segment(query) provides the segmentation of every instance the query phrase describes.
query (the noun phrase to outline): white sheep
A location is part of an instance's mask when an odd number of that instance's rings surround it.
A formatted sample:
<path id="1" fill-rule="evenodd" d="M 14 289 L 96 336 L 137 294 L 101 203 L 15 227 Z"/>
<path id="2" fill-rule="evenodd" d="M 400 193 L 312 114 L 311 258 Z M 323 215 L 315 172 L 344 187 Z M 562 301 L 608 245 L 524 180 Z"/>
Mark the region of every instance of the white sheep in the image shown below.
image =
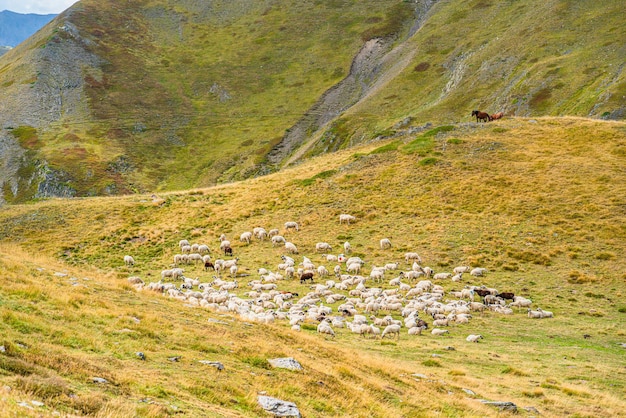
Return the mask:
<path id="1" fill-rule="evenodd" d="M 227 247 L 231 247 L 231 242 L 228 240 L 225 239 L 221 241 L 220 246 L 220 250 L 222 250 L 222 251 Z"/>
<path id="2" fill-rule="evenodd" d="M 421 335 L 422 331 L 426 328 L 425 327 L 421 326 L 415 326 L 408 329 L 408 335 Z"/>
<path id="3" fill-rule="evenodd" d="M 396 324 L 393 324 L 386 326 L 381 335 L 381 339 L 385 337 L 385 335 L 391 335 L 395 334 L 398 339 L 399 339 L 401 326 Z"/>
<path id="4" fill-rule="evenodd" d="M 452 277 L 452 274 L 450 273 L 438 273 L 433 276 L 433 279 L 437 280 L 441 280 L 448 279 Z"/>
<path id="5" fill-rule="evenodd" d="M 431 334 L 437 336 L 441 336 L 449 332 L 448 330 L 444 330 L 437 328 L 433 328 L 433 331 L 432 329 Z"/>
<path id="6" fill-rule="evenodd" d="M 329 320 L 325 320 L 321 322 L 320 323 L 317 328 L 317 332 L 330 335 L 333 339 L 335 337 L 335 333 L 331 327 L 328 321 Z"/>
<path id="7" fill-rule="evenodd" d="M 201 254 L 209 253 L 211 252 L 209 246 L 205 244 L 201 244 L 198 246 L 198 250 L 197 252 Z"/>
<path id="8" fill-rule="evenodd" d="M 405 253 L 405 259 L 407 264 L 409 264 L 410 261 L 416 261 L 420 263 L 422 262 L 421 258 L 417 253 L 413 252 L 407 252 L 409 253 Z"/>
<path id="9" fill-rule="evenodd" d="M 509 304 L 509 306 L 514 307 L 518 307 L 518 310 L 525 307 L 525 308 L 529 308 L 532 304 L 532 300 L 519 296 L 514 296 L 514 301 Z"/>
<path id="10" fill-rule="evenodd" d="M 191 251 L 191 245 L 185 245 L 181 247 L 181 249 L 182 253 L 189 254 Z"/>
<path id="11" fill-rule="evenodd" d="M 528 309 L 528 317 L 531 318 L 536 318 L 540 319 L 543 318 L 543 312 L 539 310 L 531 310 L 529 307 Z"/>
<path id="12" fill-rule="evenodd" d="M 350 273 L 358 274 L 360 270 L 361 266 L 361 264 L 357 262 L 355 262 L 348 265 L 347 266 L 347 271 Z"/>
<path id="13" fill-rule="evenodd" d="M 244 232 L 240 235 L 240 240 L 241 242 L 245 242 L 246 244 L 250 244 L 250 241 L 253 235 L 253 233 L 248 231 Z"/>
<path id="14" fill-rule="evenodd" d="M 482 335 L 477 335 L 471 334 L 466 337 L 466 341 L 471 342 L 479 343 L 478 342 L 479 340 L 484 338 L 483 337 Z"/>
<path id="15" fill-rule="evenodd" d="M 128 266 L 133 266 L 135 263 L 135 261 L 133 257 L 129 255 L 125 255 L 123 258 L 124 263 Z"/>
<path id="16" fill-rule="evenodd" d="M 280 235 L 273 235 L 271 239 L 272 245 L 275 246 L 282 243 L 285 243 L 286 241 L 284 237 Z"/>
<path id="17" fill-rule="evenodd" d="M 477 277 L 483 276 L 487 271 L 487 269 L 485 268 L 475 268 L 470 271 L 470 275 Z"/>
<path id="18" fill-rule="evenodd" d="M 351 245 L 350 243 L 346 241 L 343 245 L 345 253 L 351 253 L 352 251 Z"/>
<path id="19" fill-rule="evenodd" d="M 284 226 L 285 230 L 294 229 L 297 231 L 299 231 L 299 227 L 298 223 L 291 221 L 289 221 L 284 224 Z"/>
<path id="20" fill-rule="evenodd" d="M 392 247 L 391 241 L 387 238 L 384 238 L 380 240 L 380 246 L 381 250 L 384 250 Z"/>
<path id="21" fill-rule="evenodd" d="M 329 275 L 329 273 L 328 269 L 324 266 L 321 265 L 317 267 L 317 269 L 318 275 L 321 277 L 325 277 Z"/>
<path id="22" fill-rule="evenodd" d="M 275 236 L 279 234 L 279 230 L 277 229 L 272 229 L 268 232 L 268 236 L 271 237 Z"/>
<path id="23" fill-rule="evenodd" d="M 538 310 L 541 314 L 541 317 L 544 318 L 552 318 L 554 317 L 553 312 L 548 311 L 544 311 L 540 308 L 537 308 L 537 312 Z"/>
<path id="24" fill-rule="evenodd" d="M 398 269 L 399 268 L 399 264 L 396 262 L 394 263 L 388 263 L 384 266 L 385 268 L 385 270 L 394 271 Z"/>
<path id="25" fill-rule="evenodd" d="M 339 217 L 339 223 L 341 224 L 344 222 L 346 222 L 349 226 L 350 222 L 354 222 L 356 221 L 356 217 L 353 216 L 348 214 L 340 214 Z"/>
<path id="26" fill-rule="evenodd" d="M 298 254 L 298 250 L 296 246 L 291 242 L 285 242 L 284 246 L 287 251 L 292 254 Z"/>
<path id="27" fill-rule="evenodd" d="M 182 247 L 186 245 L 190 245 L 189 241 L 185 239 L 179 241 L 179 246 L 182 250 Z"/>
<path id="28" fill-rule="evenodd" d="M 453 269 L 454 274 L 459 274 L 466 273 L 471 271 L 471 267 L 469 266 L 458 266 Z"/>
<path id="29" fill-rule="evenodd" d="M 326 251 L 330 251 L 332 250 L 332 246 L 328 243 L 324 242 L 318 242 L 316 245 L 316 250 L 317 252 Z"/>

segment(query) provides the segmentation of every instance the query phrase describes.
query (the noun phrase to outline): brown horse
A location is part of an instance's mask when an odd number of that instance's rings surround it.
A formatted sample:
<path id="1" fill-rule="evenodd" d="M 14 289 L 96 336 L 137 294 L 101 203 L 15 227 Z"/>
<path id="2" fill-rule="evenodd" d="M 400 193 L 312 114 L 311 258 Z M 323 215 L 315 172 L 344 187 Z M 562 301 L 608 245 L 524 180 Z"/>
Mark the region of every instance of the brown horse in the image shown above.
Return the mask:
<path id="1" fill-rule="evenodd" d="M 491 116 L 491 120 L 497 120 L 502 118 L 503 116 L 503 112 L 499 112 L 497 113 L 496 113 L 492 115 Z"/>
<path id="2" fill-rule="evenodd" d="M 492 120 L 491 116 L 488 113 L 479 111 L 477 110 L 473 110 L 471 116 L 476 116 L 477 122 L 482 121 L 486 122 Z"/>

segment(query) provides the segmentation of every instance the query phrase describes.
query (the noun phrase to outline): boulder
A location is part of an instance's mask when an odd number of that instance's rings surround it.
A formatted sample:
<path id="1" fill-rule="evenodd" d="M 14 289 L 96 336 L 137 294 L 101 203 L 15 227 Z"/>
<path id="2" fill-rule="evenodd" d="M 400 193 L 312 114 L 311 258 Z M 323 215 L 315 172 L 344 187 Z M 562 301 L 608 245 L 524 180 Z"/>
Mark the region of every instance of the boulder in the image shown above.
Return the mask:
<path id="1" fill-rule="evenodd" d="M 278 368 L 282 368 L 297 371 L 303 370 L 301 364 L 293 358 L 289 357 L 287 358 L 283 358 L 269 359 L 268 361 L 273 367 Z"/>
<path id="2" fill-rule="evenodd" d="M 275 398 L 269 396 L 259 395 L 258 400 L 259 405 L 266 411 L 272 414 L 276 417 L 296 417 L 301 418 L 301 414 L 295 403 L 285 401 Z"/>

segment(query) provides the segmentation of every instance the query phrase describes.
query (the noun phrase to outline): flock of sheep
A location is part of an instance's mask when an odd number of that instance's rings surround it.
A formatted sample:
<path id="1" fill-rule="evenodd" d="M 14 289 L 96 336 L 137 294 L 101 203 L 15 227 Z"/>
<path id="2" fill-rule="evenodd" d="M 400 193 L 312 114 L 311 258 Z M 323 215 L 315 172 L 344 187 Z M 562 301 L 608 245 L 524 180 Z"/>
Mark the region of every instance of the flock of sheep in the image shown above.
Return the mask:
<path id="1" fill-rule="evenodd" d="M 203 244 L 191 244 L 187 239 L 179 242 L 180 253 L 174 255 L 172 267 L 161 271 L 161 280 L 147 284 L 137 276 L 127 279 L 139 290 L 151 290 L 182 301 L 191 306 L 203 307 L 217 312 L 234 313 L 243 320 L 265 323 L 284 320 L 295 330 L 300 330 L 303 324 L 316 324 L 317 332 L 334 337 L 336 329 L 342 328 L 363 336 L 399 338 L 403 327 L 408 335 L 419 335 L 432 326 L 431 334 L 437 336 L 446 334 L 450 325 L 470 323 L 473 314 L 487 310 L 506 315 L 525 308 L 529 318 L 551 318 L 553 313 L 539 309 L 531 310 L 532 300 L 485 286 L 466 285 L 460 290 L 446 292 L 441 283 L 462 281 L 464 273 L 476 278 L 486 275 L 486 269 L 459 265 L 450 272 L 435 272 L 432 268 L 422 265 L 421 257 L 415 252 L 404 253 L 404 263 L 391 262 L 378 266 L 369 264 L 359 257 L 351 256 L 351 245 L 345 241 L 342 254 L 331 254 L 332 246 L 324 241 L 315 245 L 316 257 L 322 261 L 316 265 L 309 257 L 300 255 L 297 247 L 276 229 L 267 230 L 259 227 L 242 233 L 239 238 L 241 245 L 269 242 L 274 247 L 282 244 L 284 252 L 276 262 L 276 269 L 258 268 L 256 277 L 241 285 L 237 279 L 250 275 L 240 273 L 240 258 L 225 259 L 227 255 L 234 255 L 231 243 L 224 234 L 220 238 L 220 255 L 224 252 L 224 258 L 212 259 L 210 246 Z M 210 280 L 186 277 L 184 268 L 191 264 L 203 266 Z M 306 294 L 301 295 L 286 288 L 293 288 L 294 281 L 304 284 L 310 283 Z M 285 222 L 283 231 L 297 233 L 300 229 L 296 222 Z M 354 223 L 357 219 L 353 215 L 343 214 L 339 218 L 340 224 Z M 379 243 L 381 250 L 390 250 L 393 244 L 385 237 Z M 465 339 L 469 342 L 478 342 L 484 336 L 472 333 Z M 135 259 L 128 254 L 123 261 L 129 267 L 135 266 Z M 323 263 L 334 265 L 332 269 L 327 268 Z"/>

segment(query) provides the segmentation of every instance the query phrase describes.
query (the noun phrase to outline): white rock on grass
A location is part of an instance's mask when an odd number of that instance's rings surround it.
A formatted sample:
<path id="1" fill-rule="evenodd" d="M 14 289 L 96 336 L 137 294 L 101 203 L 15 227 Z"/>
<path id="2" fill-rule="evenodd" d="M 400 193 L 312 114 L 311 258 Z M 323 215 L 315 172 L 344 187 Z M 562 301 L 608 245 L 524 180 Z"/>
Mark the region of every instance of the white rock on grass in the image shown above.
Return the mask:
<path id="1" fill-rule="evenodd" d="M 293 358 L 289 357 L 287 358 L 283 358 L 269 359 L 268 361 L 273 367 L 278 368 L 282 368 L 297 371 L 303 370 L 301 364 Z"/>
<path id="2" fill-rule="evenodd" d="M 296 417 L 301 418 L 302 416 L 300 412 L 295 403 L 282 400 L 268 396 L 258 395 L 258 401 L 259 405 L 266 411 L 272 414 L 276 417 Z"/>

